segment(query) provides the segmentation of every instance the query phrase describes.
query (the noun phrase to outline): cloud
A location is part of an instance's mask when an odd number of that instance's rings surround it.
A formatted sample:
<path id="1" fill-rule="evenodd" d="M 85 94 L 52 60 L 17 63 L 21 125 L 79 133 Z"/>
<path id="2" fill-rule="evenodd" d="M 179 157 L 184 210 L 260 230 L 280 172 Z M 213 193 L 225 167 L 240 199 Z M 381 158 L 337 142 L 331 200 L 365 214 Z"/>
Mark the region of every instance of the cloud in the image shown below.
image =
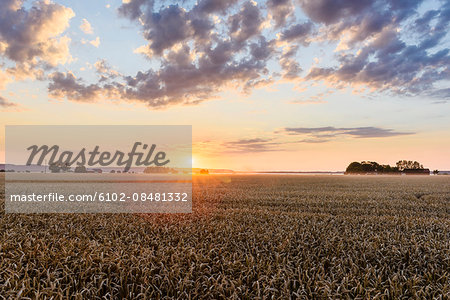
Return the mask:
<path id="1" fill-rule="evenodd" d="M 151 15 L 146 16 L 144 26 L 144 37 L 151 42 L 149 46 L 153 53 L 159 55 L 166 49 L 170 48 L 177 43 L 183 41 L 195 33 L 192 27 L 186 11 L 177 5 L 171 5 L 166 8 L 164 8 L 159 12 L 152 13 Z"/>
<path id="2" fill-rule="evenodd" d="M 358 1 L 348 0 L 342 0 L 338 1 L 330 0 L 300 0 L 300 4 L 303 10 L 312 20 L 316 22 L 328 24 L 332 24 L 347 18 L 358 14 L 369 7 L 375 1 L 369 0 L 362 0 Z"/>
<path id="3" fill-rule="evenodd" d="M 325 143 L 330 141 L 330 139 L 321 139 L 313 138 L 315 139 L 310 138 L 312 139 L 305 139 L 297 141 L 295 142 L 299 143 L 316 144 L 321 143 Z"/>
<path id="4" fill-rule="evenodd" d="M 281 74 L 284 79 L 289 80 L 299 79 L 299 74 L 303 71 L 300 65 L 297 61 L 295 57 L 296 54 L 299 48 L 298 44 L 293 46 L 284 46 L 282 54 L 279 59 L 279 64 L 281 67 L 282 72 Z"/>
<path id="5" fill-rule="evenodd" d="M 308 40 L 313 29 L 313 24 L 310 22 L 305 22 L 305 23 L 293 25 L 290 27 L 282 31 L 280 36 L 280 40 L 283 41 L 293 41 L 301 43 L 305 46 L 309 44 Z"/>
<path id="6" fill-rule="evenodd" d="M 99 80 L 101 81 L 105 81 L 107 79 L 113 79 L 121 75 L 120 74 L 120 73 L 112 68 L 108 63 L 106 60 L 102 59 L 94 63 L 94 69 L 95 67 L 97 73 L 103 77 Z"/>
<path id="7" fill-rule="evenodd" d="M 31 8 L 27 9 L 22 6 L 22 1 L 16 0 L 8 0 L 2 2 L 2 8 L 0 11 L 0 54 L 16 64 L 14 71 L 20 72 L 18 68 L 22 66 L 28 66 L 30 70 L 34 70 L 38 65 L 54 66 L 67 63 L 72 59 L 69 50 L 70 37 L 62 35 L 69 25 L 69 21 L 74 15 L 72 9 L 53 3 L 46 1 L 38 1 L 33 3 Z"/>
<path id="8" fill-rule="evenodd" d="M 66 95 L 69 100 L 79 100 L 81 95 L 86 93 L 82 92 L 87 88 L 86 95 L 92 99 L 112 92 L 124 100 L 142 102 L 151 107 L 159 108 L 177 104 L 195 104 L 210 98 L 220 89 L 227 85 L 244 82 L 243 89 L 249 89 L 270 83 L 271 79 L 265 64 L 274 52 L 274 41 L 267 41 L 262 35 L 242 46 L 242 41 L 218 40 L 215 46 L 204 49 L 200 58 L 195 56 L 195 51 L 186 45 L 182 46 L 178 44 L 167 51 L 160 58 L 161 67 L 157 70 L 138 71 L 134 76 L 122 76 L 106 87 L 109 89 L 103 93 L 102 81 L 89 85 L 83 85 L 79 80 L 76 84 L 62 85 L 54 80 L 60 80 L 61 76 L 52 77 L 49 87 L 50 94 L 61 96 Z M 238 59 L 234 57 L 234 49 L 245 46 L 249 56 Z M 97 93 L 90 93 L 93 89 Z"/>
<path id="9" fill-rule="evenodd" d="M 293 15 L 295 9 L 293 5 L 292 0 L 268 0 L 267 2 L 267 6 L 270 14 L 272 18 L 275 22 L 275 27 L 278 28 L 283 27 L 286 23 L 288 18 Z"/>
<path id="10" fill-rule="evenodd" d="M 266 65 L 276 52 L 274 42 L 261 35 L 262 25 L 264 20 L 261 9 L 252 1 L 243 1 L 240 9 L 236 11 L 229 10 L 237 1 L 202 0 L 195 4 L 190 11 L 176 5 L 171 5 L 155 10 L 153 1 L 143 1 L 133 0 L 123 4 L 119 9 L 119 14 L 134 21 L 138 20 L 142 27 L 143 37 L 149 42 L 134 51 L 143 54 L 149 59 L 159 61 L 161 68 L 138 71 L 135 75 L 124 76 L 116 82 L 117 91 L 121 99 L 146 103 L 149 107 L 163 107 L 175 104 L 195 104 L 214 97 L 222 88 L 229 86 L 240 86 L 243 92 L 248 92 L 253 88 L 272 83 L 272 78 Z M 223 24 L 216 24 L 217 14 L 222 15 Z M 220 30 L 222 34 L 218 33 L 218 26 L 226 26 Z"/>
<path id="11" fill-rule="evenodd" d="M 236 42 L 241 43 L 246 41 L 250 38 L 256 36 L 260 33 L 263 20 L 260 9 L 258 7 L 254 2 L 246 1 L 238 14 L 233 15 L 229 18 L 230 28 L 230 35 Z"/>
<path id="12" fill-rule="evenodd" d="M 237 1 L 204 0 L 199 1 L 189 12 L 177 4 L 163 7 L 158 11 L 154 9 L 154 1 L 132 0 L 119 6 L 119 14 L 131 20 L 139 20 L 143 30 L 143 37 L 149 41 L 148 48 L 148 56 L 160 55 L 166 50 L 168 50 L 178 43 L 188 40 L 205 41 L 210 37 L 214 28 L 214 23 L 212 19 L 212 14 L 219 12 L 223 13 Z M 253 26 L 254 22 L 246 20 L 243 25 L 249 27 Z M 248 3 L 244 4 L 243 13 L 249 12 Z M 259 11 L 252 11 L 257 14 Z M 242 16 L 237 14 L 236 17 Z"/>
<path id="13" fill-rule="evenodd" d="M 91 25 L 88 21 L 87 19 L 83 19 L 81 24 L 79 28 L 86 34 L 94 34 L 93 29 Z"/>
<path id="14" fill-rule="evenodd" d="M 334 93 L 334 90 L 329 89 L 327 90 L 319 93 L 306 99 L 301 99 L 295 100 L 289 103 L 291 103 L 304 105 L 313 104 L 321 104 L 326 103 L 328 102 L 324 99 L 328 96 L 333 93 Z"/>
<path id="15" fill-rule="evenodd" d="M 450 88 L 443 88 L 441 89 L 435 89 L 431 91 L 430 90 L 429 96 L 432 97 L 442 99 L 450 99 Z"/>
<path id="16" fill-rule="evenodd" d="M 413 132 L 399 132 L 392 129 L 387 129 L 376 127 L 366 127 L 344 128 L 338 128 L 330 126 L 325 127 L 310 127 L 284 128 L 284 132 L 288 133 L 290 135 L 298 135 L 309 134 L 315 137 L 320 138 L 327 138 L 336 137 L 342 135 L 346 135 L 351 136 L 357 138 L 377 138 L 407 135 L 416 134 Z"/>
<path id="17" fill-rule="evenodd" d="M 235 141 L 230 142 L 227 144 L 234 145 L 244 145 L 255 144 L 266 143 L 270 141 L 271 140 L 259 138 L 254 138 L 252 139 L 242 139 Z"/>
<path id="18" fill-rule="evenodd" d="M 416 13 L 416 9 L 423 0 L 400 1 L 392 0 L 363 0 L 359 1 L 347 0 L 334 1 L 332 0 L 300 0 L 300 4 L 303 10 L 310 19 L 315 23 L 326 25 L 321 29 L 324 34 L 323 38 L 330 40 L 340 40 L 345 43 L 352 44 L 359 41 L 363 41 L 376 33 L 381 32 L 383 28 L 398 24 Z"/>
<path id="19" fill-rule="evenodd" d="M 5 72 L 3 72 L 0 68 L 0 90 L 2 90 L 6 88 L 6 85 L 12 81 L 12 78 Z"/>
<path id="20" fill-rule="evenodd" d="M 17 104 L 10 102 L 4 98 L 0 96 L 0 109 L 10 108 L 13 107 L 17 107 Z"/>
<path id="21" fill-rule="evenodd" d="M 279 64 L 282 70 L 281 74 L 283 79 L 290 80 L 300 79 L 299 74 L 303 71 L 296 57 L 296 55 L 299 49 L 299 45 L 308 46 L 310 42 L 309 40 L 312 33 L 313 27 L 312 22 L 304 22 L 306 23 L 296 24 L 284 29 L 281 33 L 278 34 L 277 43 L 278 45 L 283 47 L 282 53 L 279 59 Z"/>
<path id="22" fill-rule="evenodd" d="M 54 98 L 59 99 L 66 97 L 71 100 L 80 101 L 87 101 L 94 100 L 98 99 L 102 92 L 102 88 L 99 86 L 94 84 L 88 85 L 83 84 L 81 80 L 76 78 L 73 73 L 69 72 L 66 73 L 56 72 L 50 75 L 51 81 L 49 88 L 50 95 Z"/>
<path id="23" fill-rule="evenodd" d="M 353 136 L 357 138 L 369 138 L 384 137 L 388 137 L 404 135 L 408 135 L 415 134 L 412 132 L 399 132 L 392 129 L 386 129 L 374 127 L 362 127 L 358 128 L 344 128 L 344 133 L 342 134 L 345 134 Z"/>
<path id="24" fill-rule="evenodd" d="M 275 142 L 271 139 L 259 138 L 253 138 L 251 139 L 242 139 L 234 141 L 223 143 L 223 147 L 229 151 L 234 152 L 260 152 L 277 151 L 281 150 L 279 146 L 283 143 Z"/>
<path id="25" fill-rule="evenodd" d="M 354 127 L 342 128 L 329 126 L 323 127 L 285 127 L 266 134 L 262 137 L 243 138 L 224 142 L 218 144 L 211 141 L 204 141 L 199 146 L 216 152 L 249 153 L 298 150 L 299 144 L 320 144 L 330 142 L 341 137 L 350 137 L 358 139 L 369 138 L 384 138 L 398 136 L 416 134 L 413 132 L 404 132 L 377 127 Z"/>
<path id="26" fill-rule="evenodd" d="M 91 40 L 82 39 L 81 42 L 83 44 L 89 44 L 97 48 L 100 46 L 100 38 L 97 36 L 95 39 Z"/>
<path id="27" fill-rule="evenodd" d="M 127 74 L 99 71 L 103 66 L 97 66 L 97 81 L 87 82 L 70 72 L 53 72 L 49 79 L 49 94 L 81 102 L 83 95 L 89 97 L 84 101 L 93 101 L 114 95 L 115 99 L 143 103 L 152 108 L 163 108 L 175 105 L 190 105 L 216 98 L 222 90 L 231 89 L 246 93 L 279 80 L 300 81 L 324 81 L 328 86 L 336 88 L 352 87 L 356 91 L 362 90 L 408 96 L 424 96 L 438 98 L 450 98 L 449 90 L 443 87 L 450 78 L 450 60 L 447 33 L 449 29 L 450 4 L 442 2 L 429 11 L 417 10 L 423 1 L 365 0 L 358 1 L 348 0 L 269 0 L 264 3 L 247 0 L 201 0 L 189 3 L 182 1 L 167 5 L 150 0 L 127 0 L 118 9 L 119 15 L 138 25 L 145 43 L 134 51 L 145 56 L 152 68 L 143 68 Z M 61 15 L 58 29 L 46 30 L 54 33 L 49 38 L 58 40 L 53 62 L 63 63 L 68 53 L 68 37 L 62 36 L 71 17 L 69 8 L 47 2 L 37 2 L 35 11 L 54 10 L 54 14 L 44 13 L 50 19 L 52 14 Z M 323 64 L 315 63 L 304 72 L 303 49 L 312 45 L 320 47 L 327 43 L 336 46 L 333 59 L 325 59 Z M 25 70 L 40 78 L 44 78 L 47 71 L 35 72 L 35 59 L 52 61 L 34 54 L 23 61 L 18 62 L 16 74 L 25 74 Z M 325 95 L 315 95 L 316 98 L 294 101 L 300 104 L 322 103 Z M 99 48 L 100 42 L 100 37 L 84 42 Z M 1 53 L 6 53 L 10 44 L 4 43 L 0 45 Z M 17 12 L 17 5 L 6 5 L 9 11 Z M 34 10 L 21 9 L 19 14 L 32 14 Z M 87 28 L 88 21 L 82 23 Z M 0 13 L 6 19 L 7 14 Z"/>
<path id="28" fill-rule="evenodd" d="M 98 48 L 100 44 L 100 39 L 97 35 L 96 39 L 90 41 L 89 43 L 95 47 Z"/>
<path id="29" fill-rule="evenodd" d="M 422 15 L 418 15 L 417 8 L 423 1 L 409 1 L 405 2 L 389 0 L 367 1 L 340 1 L 338 6 L 336 1 L 320 0 L 318 1 L 302 1 L 302 7 L 312 20 L 324 24 L 321 28 L 322 40 L 334 40 L 339 41 L 336 51 L 337 66 L 331 67 L 313 67 L 306 76 L 305 80 L 323 80 L 329 84 L 339 88 L 350 86 L 366 86 L 377 92 L 387 91 L 396 94 L 410 96 L 422 95 L 427 96 L 446 96 L 445 91 L 436 94 L 435 84 L 440 81 L 448 81 L 450 77 L 449 65 L 450 61 L 449 51 L 447 47 L 441 47 L 449 29 L 450 9 L 450 3 L 442 4 L 439 10 L 434 9 L 426 12 Z M 407 27 L 409 31 L 400 29 Z"/>
<path id="30" fill-rule="evenodd" d="M 355 54 L 343 54 L 338 56 L 339 66 L 330 68 L 313 67 L 305 78 L 309 80 L 323 80 L 337 87 L 364 85 L 380 91 L 389 91 L 403 95 L 431 95 L 436 92 L 434 86 L 436 82 L 450 79 L 450 72 L 449 67 L 450 62 L 449 49 L 443 49 L 430 54 L 429 49 L 443 37 L 442 35 L 432 36 L 433 42 L 427 42 L 417 45 L 408 45 L 401 41 L 393 30 L 387 29 L 381 33 L 370 43 Z"/>
<path id="31" fill-rule="evenodd" d="M 220 0 L 202 0 L 198 2 L 198 5 L 193 9 L 197 12 L 195 13 L 204 14 L 219 13 L 224 14 L 230 7 L 238 2 L 238 0 L 230 0 L 226 1 Z"/>
<path id="32" fill-rule="evenodd" d="M 143 14 L 141 8 L 141 6 L 147 6 L 149 11 L 153 10 L 153 7 L 154 1 L 138 0 L 131 0 L 127 1 L 123 1 L 123 3 L 118 9 L 119 14 L 124 17 L 128 18 L 132 20 L 136 20 Z"/>
<path id="33" fill-rule="evenodd" d="M 448 101 L 444 100 L 440 100 L 442 101 L 435 101 L 430 104 L 447 104 Z"/>

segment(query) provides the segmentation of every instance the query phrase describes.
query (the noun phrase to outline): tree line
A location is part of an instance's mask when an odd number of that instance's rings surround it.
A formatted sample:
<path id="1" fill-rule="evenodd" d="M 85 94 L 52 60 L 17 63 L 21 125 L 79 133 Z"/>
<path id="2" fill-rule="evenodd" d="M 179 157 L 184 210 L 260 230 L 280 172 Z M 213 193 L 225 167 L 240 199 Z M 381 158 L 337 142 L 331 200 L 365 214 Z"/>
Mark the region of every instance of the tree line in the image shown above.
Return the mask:
<path id="1" fill-rule="evenodd" d="M 346 173 L 384 173 L 388 174 L 405 172 L 416 173 L 420 172 L 425 174 L 429 170 L 424 168 L 423 165 L 416 161 L 406 160 L 399 160 L 396 164 L 396 166 L 384 165 L 371 161 L 353 162 L 349 164 L 346 170 Z M 436 169 L 434 172 L 435 173 L 439 172 Z"/>

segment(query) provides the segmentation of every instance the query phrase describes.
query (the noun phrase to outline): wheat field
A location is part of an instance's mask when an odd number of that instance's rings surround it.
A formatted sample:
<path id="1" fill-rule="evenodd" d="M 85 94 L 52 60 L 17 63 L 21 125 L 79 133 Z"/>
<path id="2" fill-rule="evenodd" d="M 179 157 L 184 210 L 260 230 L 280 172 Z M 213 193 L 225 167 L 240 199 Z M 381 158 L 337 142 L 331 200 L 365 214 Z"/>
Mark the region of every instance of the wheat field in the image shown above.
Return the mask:
<path id="1" fill-rule="evenodd" d="M 270 175 L 212 175 L 194 177 L 193 213 L 172 215 L 148 214 L 55 214 L 28 215 L 4 213 L 4 176 L 0 184 L 0 298 L 37 299 L 173 299 L 253 299 L 324 298 L 347 299 L 448 299 L 450 295 L 450 176 L 292 176 Z"/>

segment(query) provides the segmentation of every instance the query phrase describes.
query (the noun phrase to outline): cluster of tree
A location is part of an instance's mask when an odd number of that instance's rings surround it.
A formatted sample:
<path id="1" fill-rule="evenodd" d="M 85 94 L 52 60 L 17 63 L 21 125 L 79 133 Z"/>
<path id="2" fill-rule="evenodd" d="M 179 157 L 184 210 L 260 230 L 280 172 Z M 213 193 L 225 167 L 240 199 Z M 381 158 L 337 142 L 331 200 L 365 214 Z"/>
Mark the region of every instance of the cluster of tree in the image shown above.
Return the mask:
<path id="1" fill-rule="evenodd" d="M 149 167 L 145 168 L 143 172 L 146 173 L 155 173 L 162 174 L 166 173 L 166 174 L 170 173 L 175 174 L 179 172 L 175 169 L 167 167 L 153 166 L 151 167 Z"/>
<path id="2" fill-rule="evenodd" d="M 397 172 L 399 171 L 398 167 L 392 167 L 389 165 L 381 165 L 376 162 L 364 161 L 360 163 L 358 162 L 353 162 L 347 167 L 346 172 L 347 173 L 370 173 L 374 172 L 385 173 L 390 173 Z"/>
<path id="3" fill-rule="evenodd" d="M 201 169 L 199 173 L 202 175 L 209 175 L 209 170 L 207 169 Z"/>
<path id="4" fill-rule="evenodd" d="M 391 167 L 390 165 L 381 165 L 376 162 L 366 161 L 360 162 L 354 162 L 350 163 L 346 170 L 346 173 L 359 173 L 357 174 L 366 173 L 397 173 L 406 171 L 411 170 L 422 170 L 427 171 L 423 167 L 423 165 L 416 161 L 401 160 L 397 162 L 395 167 Z"/>
<path id="5" fill-rule="evenodd" d="M 75 168 L 74 172 L 77 173 L 87 173 L 87 170 L 85 166 L 83 164 L 82 166 L 79 166 L 75 167 Z"/>
<path id="6" fill-rule="evenodd" d="M 398 170 L 402 171 L 406 169 L 423 169 L 423 165 L 416 161 L 413 161 L 401 160 L 396 163 Z"/>
<path id="7" fill-rule="evenodd" d="M 51 163 L 49 166 L 49 170 L 53 173 L 67 172 L 71 169 L 68 163 L 54 162 L 56 163 Z"/>

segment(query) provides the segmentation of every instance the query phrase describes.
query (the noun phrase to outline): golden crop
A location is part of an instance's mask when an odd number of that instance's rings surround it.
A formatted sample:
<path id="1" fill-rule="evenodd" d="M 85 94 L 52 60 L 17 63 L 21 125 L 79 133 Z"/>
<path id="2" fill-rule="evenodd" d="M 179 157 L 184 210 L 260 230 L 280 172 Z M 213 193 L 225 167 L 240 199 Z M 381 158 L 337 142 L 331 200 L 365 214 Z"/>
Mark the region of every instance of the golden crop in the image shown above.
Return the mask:
<path id="1" fill-rule="evenodd" d="M 251 175 L 218 176 L 194 176 L 194 213 L 181 215 L 81 214 L 52 214 L 30 215 L 4 213 L 4 191 L 1 185 L 0 230 L 0 298 L 63 299 L 127 298 L 132 299 L 165 298 L 245 299 L 256 298 L 331 298 L 358 299 L 429 298 L 445 299 L 450 297 L 450 177 L 442 176 L 386 176 L 285 176 Z"/>

